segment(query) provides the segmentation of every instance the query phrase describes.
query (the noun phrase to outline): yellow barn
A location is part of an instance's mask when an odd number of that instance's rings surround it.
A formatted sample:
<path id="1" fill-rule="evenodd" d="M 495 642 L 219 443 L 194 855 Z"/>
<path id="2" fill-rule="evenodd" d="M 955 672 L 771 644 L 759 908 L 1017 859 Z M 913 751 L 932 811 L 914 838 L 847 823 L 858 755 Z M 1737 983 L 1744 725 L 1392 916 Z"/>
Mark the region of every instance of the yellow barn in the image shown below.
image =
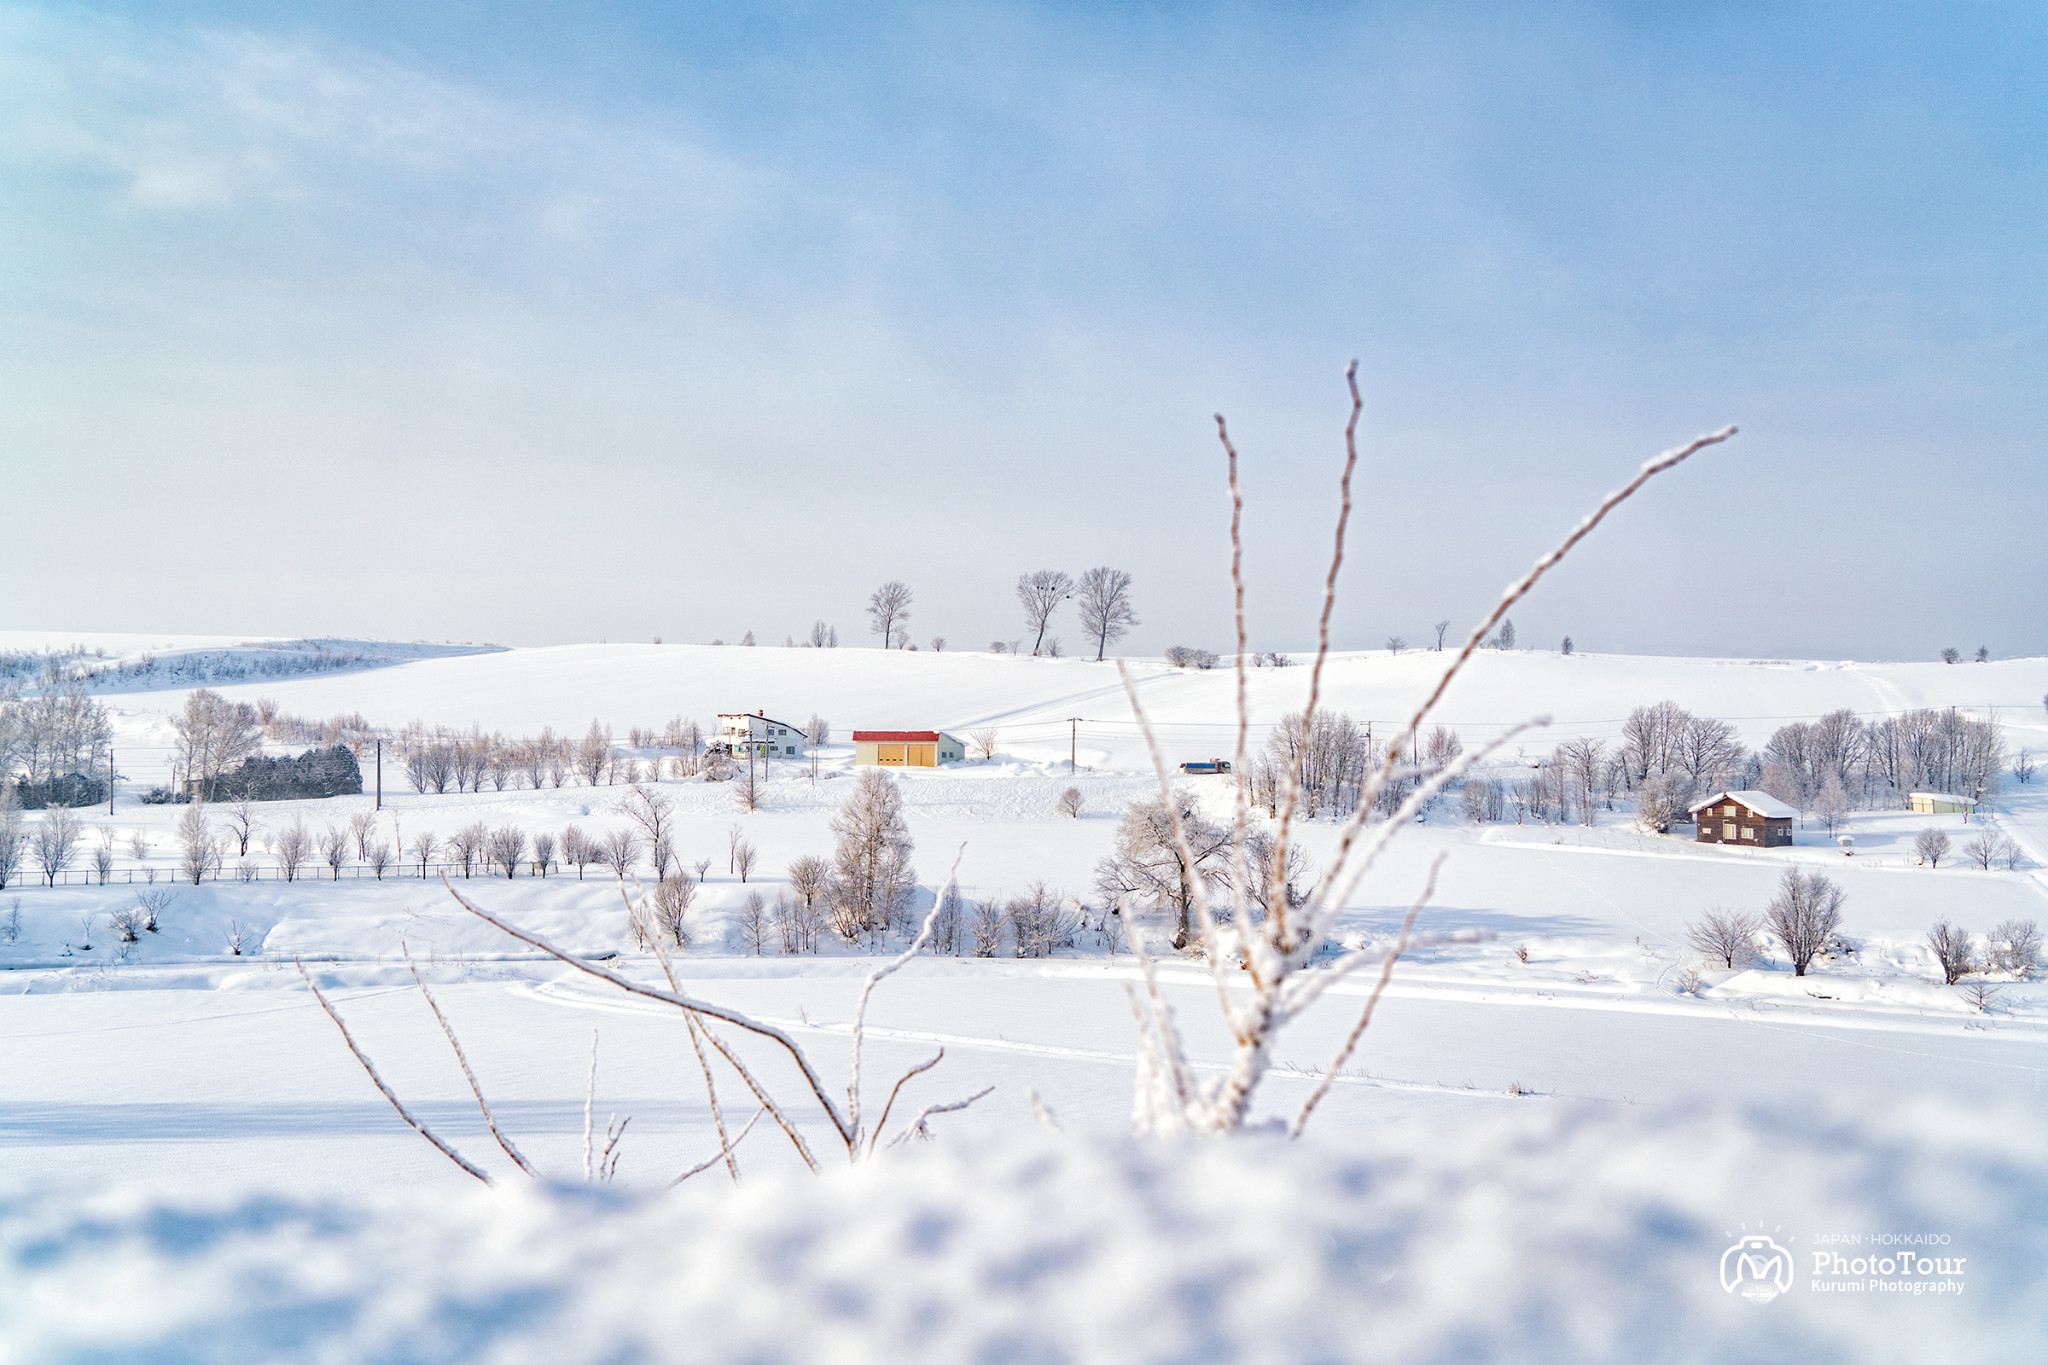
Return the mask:
<path id="1" fill-rule="evenodd" d="M 966 750 L 960 740 L 944 732 L 932 731 L 857 731 L 852 736 L 855 748 L 855 765 L 903 768 L 931 768 L 964 759 Z"/>

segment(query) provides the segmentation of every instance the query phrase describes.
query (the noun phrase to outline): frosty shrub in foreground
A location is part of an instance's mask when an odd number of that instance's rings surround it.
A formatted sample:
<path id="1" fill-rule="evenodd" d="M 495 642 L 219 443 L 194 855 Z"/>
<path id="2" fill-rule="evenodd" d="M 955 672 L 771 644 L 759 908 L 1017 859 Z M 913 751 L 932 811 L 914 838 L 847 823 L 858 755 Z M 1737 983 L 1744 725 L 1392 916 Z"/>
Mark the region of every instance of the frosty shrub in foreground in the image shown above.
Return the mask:
<path id="1" fill-rule="evenodd" d="M 1389 842 L 1445 790 L 1528 728 L 1516 725 L 1490 743 L 1425 766 L 1408 748 L 1408 737 L 1420 736 L 1454 679 L 1490 635 L 1505 649 L 1514 643 L 1507 612 L 1612 511 L 1652 478 L 1734 434 L 1733 427 L 1702 437 L 1647 463 L 1503 594 L 1444 667 L 1363 784 L 1356 807 L 1339 828 L 1328 868 L 1300 904 L 1286 887 L 1296 812 L 1303 795 L 1298 766 L 1288 766 L 1261 876 L 1254 876 L 1247 853 L 1252 811 L 1246 748 L 1249 729 L 1239 458 L 1222 415 L 1216 416 L 1218 436 L 1226 457 L 1231 498 L 1238 718 L 1234 772 L 1235 819 L 1225 835 L 1227 910 L 1212 906 L 1204 853 L 1209 838 L 1198 817 L 1176 801 L 1163 759 L 1127 670 L 1120 665 L 1127 697 L 1148 744 L 1176 857 L 1167 868 L 1147 851 L 1147 869 L 1178 877 L 1178 894 L 1189 906 L 1187 945 L 1204 959 L 1219 988 L 1216 993 L 1231 1043 L 1220 1075 L 1196 1068 L 1139 935 L 1131 936 L 1143 983 L 1132 995 L 1140 1029 L 1133 1124 L 1143 1134 L 1225 1133 L 1246 1127 L 1276 1039 L 1335 983 L 1368 964 L 1379 967 L 1378 982 L 1313 1089 L 1286 1126 L 1298 1135 L 1366 1030 L 1396 961 L 1410 944 L 1413 920 L 1434 892 L 1439 856 L 1391 947 L 1358 949 L 1320 962 L 1339 913 Z M 1357 462 L 1356 430 L 1362 409 L 1354 363 L 1347 374 L 1351 400 L 1337 521 L 1307 699 L 1299 721 L 1304 746 L 1318 715 Z M 1368 824 L 1383 806 L 1384 820 Z"/>

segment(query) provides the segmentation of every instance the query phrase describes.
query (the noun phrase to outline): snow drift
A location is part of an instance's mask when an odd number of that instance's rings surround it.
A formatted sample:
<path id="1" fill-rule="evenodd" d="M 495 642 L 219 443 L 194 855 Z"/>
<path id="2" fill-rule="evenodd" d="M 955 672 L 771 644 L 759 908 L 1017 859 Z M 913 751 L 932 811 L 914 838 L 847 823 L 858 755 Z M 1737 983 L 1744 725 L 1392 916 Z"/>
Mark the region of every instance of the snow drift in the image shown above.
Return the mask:
<path id="1" fill-rule="evenodd" d="M 555 1185 L 462 1194 L 405 1192 L 326 1202 L 249 1191 L 203 1195 L 34 1193 L 0 1199 L 0 1354 L 13 1359 L 578 1361 L 962 1361 L 1705 1360 L 1883 1361 L 2034 1358 L 2048 1287 L 2037 1273 L 2048 1236 L 2048 1106 L 2005 1103 L 1971 1113 L 1908 1104 L 1891 1113 L 1559 1106 L 1483 1126 L 1412 1123 L 1292 1144 L 1268 1135 L 1196 1144 L 1092 1144 L 1037 1134 L 939 1144 L 816 1178 L 766 1179 L 735 1189 L 705 1179 L 667 1198 Z M 1938 1234 L 1962 1264 L 1959 1293 L 1817 1292 L 1810 1269 L 1830 1237 Z M 1790 1291 L 1761 1304 L 1723 1290 L 1721 1254 L 1743 1232 L 1767 1234 L 1790 1250 L 1797 1273 Z"/>

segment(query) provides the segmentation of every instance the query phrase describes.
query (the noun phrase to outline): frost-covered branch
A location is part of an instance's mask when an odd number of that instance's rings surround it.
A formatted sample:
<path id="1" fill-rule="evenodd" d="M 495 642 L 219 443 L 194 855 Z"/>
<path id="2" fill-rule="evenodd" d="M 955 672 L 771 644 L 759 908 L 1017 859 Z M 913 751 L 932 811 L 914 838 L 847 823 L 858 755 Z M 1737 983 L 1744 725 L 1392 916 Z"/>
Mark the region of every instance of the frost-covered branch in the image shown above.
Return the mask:
<path id="1" fill-rule="evenodd" d="M 1343 908 L 1389 842 L 1450 784 L 1543 718 L 1532 721 L 1425 773 L 1414 773 L 1406 747 L 1489 632 L 1568 553 L 1649 480 L 1735 434 L 1733 426 L 1698 438 L 1643 465 L 1628 483 L 1604 499 L 1506 591 L 1460 650 L 1455 653 L 1360 790 L 1357 807 L 1339 833 L 1334 857 L 1303 905 L 1289 901 L 1287 866 L 1294 815 L 1302 791 L 1299 767 L 1289 764 L 1276 809 L 1271 855 L 1262 859 L 1257 892 L 1246 885 L 1250 817 L 1246 746 L 1250 720 L 1246 662 L 1240 461 L 1224 418 L 1217 416 L 1217 432 L 1227 460 L 1231 507 L 1231 573 L 1238 644 L 1235 842 L 1229 927 L 1209 904 L 1200 874 L 1193 874 L 1185 895 L 1195 910 L 1204 954 L 1233 1043 L 1221 1077 L 1197 1079 L 1148 955 L 1134 938 L 1143 990 L 1128 990 L 1137 1023 L 1139 1060 L 1133 1118 L 1140 1130 L 1222 1132 L 1244 1125 L 1255 1089 L 1269 1067 L 1272 1041 L 1300 1012 L 1369 957 L 1354 953 L 1307 977 Z M 1338 580 L 1344 561 L 1362 405 L 1355 361 L 1345 374 L 1351 400 L 1337 518 L 1300 741 L 1305 749 L 1319 707 Z M 1150 724 L 1127 672 L 1123 684 L 1150 755 L 1183 869 L 1193 868 L 1193 850 Z M 1439 858 L 1394 947 L 1381 962 L 1380 979 L 1329 1073 L 1333 1075 L 1356 1047 L 1401 953 L 1413 944 L 1413 920 L 1434 892 Z M 1377 799 L 1393 780 L 1415 783 L 1381 825 L 1367 833 Z M 1328 1086 L 1328 1075 L 1289 1126 L 1298 1134 Z M 1230 964 L 1245 968 L 1241 984 L 1231 980 Z"/>
<path id="2" fill-rule="evenodd" d="M 468 1161 L 409 1111 L 383 1079 L 367 1056 L 358 1045 L 338 1013 L 315 984 L 301 961 L 295 958 L 294 963 L 315 999 L 335 1024 L 348 1048 L 376 1086 L 405 1122 L 464 1171 L 488 1186 L 494 1183 L 488 1174 Z"/>
<path id="3" fill-rule="evenodd" d="M 764 1107 L 758 1109 L 736 1136 L 727 1141 L 722 1139 L 719 1151 L 704 1161 L 686 1170 L 669 1182 L 669 1188 L 674 1188 L 722 1161 L 734 1170 L 734 1178 L 737 1183 L 737 1174 L 733 1164 L 733 1152 L 744 1140 L 767 1111 Z"/>
<path id="4" fill-rule="evenodd" d="M 529 1176 L 536 1176 L 537 1172 L 500 1129 L 454 1031 L 442 1012 L 411 957 L 408 944 L 401 940 L 401 948 L 409 970 L 451 1046 L 459 1065 L 486 1120 L 490 1133 L 516 1165 Z"/>

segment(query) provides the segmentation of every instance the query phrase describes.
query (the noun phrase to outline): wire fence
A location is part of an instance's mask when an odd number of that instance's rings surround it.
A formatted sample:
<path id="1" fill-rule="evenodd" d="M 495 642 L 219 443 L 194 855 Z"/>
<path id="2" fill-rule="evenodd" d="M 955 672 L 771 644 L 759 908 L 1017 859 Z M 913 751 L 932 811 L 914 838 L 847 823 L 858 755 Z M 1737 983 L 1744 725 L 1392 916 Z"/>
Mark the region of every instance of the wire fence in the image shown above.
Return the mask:
<path id="1" fill-rule="evenodd" d="M 528 878 L 611 881 L 610 871 L 592 863 L 585 871 L 553 861 L 544 867 L 535 860 L 521 860 L 509 876 L 502 865 L 486 866 L 480 859 L 465 870 L 461 862 L 395 863 L 379 873 L 372 865 L 357 863 L 334 867 L 324 863 L 304 865 L 288 871 L 283 866 L 250 864 L 207 869 L 197 880 L 173 867 L 143 866 L 111 869 L 104 875 L 94 868 L 66 868 L 52 872 L 30 869 L 0 889 L 10 894 L 19 891 L 91 886 L 192 885 L 210 883 L 307 883 L 429 881 L 445 874 L 453 880 L 501 880 Z"/>

